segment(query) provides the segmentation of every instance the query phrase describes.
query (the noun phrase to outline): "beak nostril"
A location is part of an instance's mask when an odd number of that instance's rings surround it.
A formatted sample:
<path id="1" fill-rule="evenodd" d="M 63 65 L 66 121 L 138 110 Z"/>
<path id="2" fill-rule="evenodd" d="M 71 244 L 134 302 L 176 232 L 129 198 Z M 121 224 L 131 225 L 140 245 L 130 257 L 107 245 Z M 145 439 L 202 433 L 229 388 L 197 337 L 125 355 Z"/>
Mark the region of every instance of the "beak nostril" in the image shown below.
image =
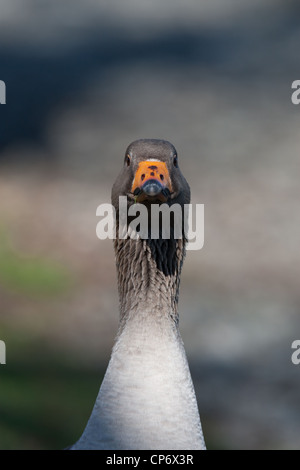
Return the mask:
<path id="1" fill-rule="evenodd" d="M 136 196 L 140 194 L 141 190 L 141 189 L 137 187 L 137 189 L 136 187 L 133 193 L 135 197 Z"/>
<path id="2" fill-rule="evenodd" d="M 141 177 L 142 182 L 145 178 L 145 174 L 142 174 Z"/>
<path id="3" fill-rule="evenodd" d="M 160 174 L 160 178 L 163 182 L 164 178 L 164 175 Z"/>

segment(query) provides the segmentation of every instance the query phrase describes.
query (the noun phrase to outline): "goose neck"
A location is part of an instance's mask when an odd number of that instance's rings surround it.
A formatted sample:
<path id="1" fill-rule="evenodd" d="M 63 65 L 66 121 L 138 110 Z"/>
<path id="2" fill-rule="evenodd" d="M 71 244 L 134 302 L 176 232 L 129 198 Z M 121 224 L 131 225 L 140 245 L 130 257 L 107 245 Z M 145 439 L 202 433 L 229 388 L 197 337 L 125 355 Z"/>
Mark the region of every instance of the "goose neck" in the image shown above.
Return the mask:
<path id="1" fill-rule="evenodd" d="M 147 315 L 150 313 L 158 317 L 167 317 L 177 323 L 178 319 L 178 299 L 181 270 L 185 251 L 184 240 L 165 240 L 159 239 L 155 240 L 145 239 L 117 239 L 115 242 L 115 249 L 118 279 L 118 288 L 119 292 L 121 324 L 130 320 L 137 315 Z"/>

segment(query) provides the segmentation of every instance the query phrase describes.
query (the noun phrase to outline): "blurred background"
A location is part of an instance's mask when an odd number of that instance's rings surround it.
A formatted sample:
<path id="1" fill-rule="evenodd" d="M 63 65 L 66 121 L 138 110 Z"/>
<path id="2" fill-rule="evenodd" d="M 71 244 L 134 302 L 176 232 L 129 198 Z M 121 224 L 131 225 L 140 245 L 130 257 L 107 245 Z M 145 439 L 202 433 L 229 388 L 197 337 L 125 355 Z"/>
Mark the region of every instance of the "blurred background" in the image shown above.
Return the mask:
<path id="1" fill-rule="evenodd" d="M 300 6 L 298 0 L 185 0 L 110 0 L 0 0 L 0 79 L 6 81 L 6 105 L 0 106 L 0 339 L 6 342 L 7 364 L 0 366 L 0 449 L 61 449 L 77 440 L 87 422 L 108 362 L 118 323 L 118 300 L 112 241 L 99 241 L 96 236 L 96 206 L 110 201 L 111 186 L 121 167 L 127 144 L 138 138 L 162 138 L 171 141 L 178 150 L 180 166 L 191 187 L 193 203 L 205 203 L 205 243 L 202 251 L 189 251 L 184 265 L 180 296 L 180 327 L 189 359 L 207 445 L 211 449 L 299 449 L 300 440 L 300 367 L 291 363 L 291 341 L 300 338 L 300 291 L 299 134 L 300 108 L 291 104 L 291 82 L 300 78 L 299 61 L 300 31 Z"/>

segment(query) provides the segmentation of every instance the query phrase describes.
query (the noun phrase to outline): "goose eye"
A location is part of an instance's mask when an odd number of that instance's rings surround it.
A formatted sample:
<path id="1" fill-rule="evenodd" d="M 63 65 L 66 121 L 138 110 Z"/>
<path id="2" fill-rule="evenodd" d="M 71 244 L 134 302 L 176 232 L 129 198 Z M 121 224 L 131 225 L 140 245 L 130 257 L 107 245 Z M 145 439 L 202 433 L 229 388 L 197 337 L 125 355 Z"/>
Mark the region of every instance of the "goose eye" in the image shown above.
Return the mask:
<path id="1" fill-rule="evenodd" d="M 130 156 L 128 155 L 126 155 L 125 160 L 125 164 L 128 166 L 126 167 L 130 166 L 131 160 Z"/>
<path id="2" fill-rule="evenodd" d="M 173 159 L 173 163 L 176 168 L 178 167 L 178 158 L 176 154 Z"/>

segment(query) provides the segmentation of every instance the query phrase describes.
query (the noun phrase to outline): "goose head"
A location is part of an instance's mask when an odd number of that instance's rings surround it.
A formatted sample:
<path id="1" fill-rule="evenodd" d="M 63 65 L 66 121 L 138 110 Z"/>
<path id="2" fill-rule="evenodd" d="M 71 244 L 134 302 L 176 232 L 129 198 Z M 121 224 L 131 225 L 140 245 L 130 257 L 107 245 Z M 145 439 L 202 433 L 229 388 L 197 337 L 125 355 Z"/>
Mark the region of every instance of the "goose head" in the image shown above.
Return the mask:
<path id="1" fill-rule="evenodd" d="M 154 203 L 159 204 L 165 203 L 169 205 L 180 204 L 182 207 L 190 202 L 190 188 L 179 167 L 178 155 L 174 146 L 169 141 L 154 139 L 140 139 L 133 142 L 127 147 L 122 168 L 112 188 L 112 202 L 118 213 L 119 205 L 119 196 L 126 196 L 128 207 L 136 202 L 144 204 L 147 207 Z"/>

